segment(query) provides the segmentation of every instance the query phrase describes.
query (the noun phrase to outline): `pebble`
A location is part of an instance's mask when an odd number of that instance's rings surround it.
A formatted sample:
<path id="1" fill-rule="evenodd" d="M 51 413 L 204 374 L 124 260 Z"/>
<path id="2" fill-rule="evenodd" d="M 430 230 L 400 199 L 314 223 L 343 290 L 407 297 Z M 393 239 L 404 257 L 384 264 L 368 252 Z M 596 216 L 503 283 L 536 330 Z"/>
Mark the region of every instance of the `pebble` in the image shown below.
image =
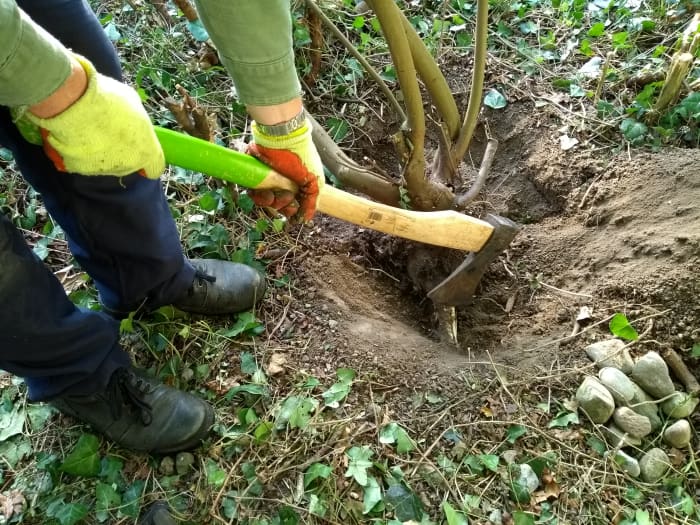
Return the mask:
<path id="1" fill-rule="evenodd" d="M 598 376 L 601 383 L 609 390 L 617 404 L 621 406 L 627 405 L 635 395 L 634 384 L 628 376 L 623 373 L 620 369 L 612 367 L 605 367 L 599 370 Z"/>
<path id="2" fill-rule="evenodd" d="M 517 479 L 517 483 L 524 488 L 531 494 L 537 489 L 540 483 L 539 479 L 537 475 L 529 464 L 519 464 L 519 475 Z"/>
<path id="3" fill-rule="evenodd" d="M 173 475 L 175 471 L 175 463 L 172 457 L 166 455 L 161 461 L 159 468 L 160 473 L 167 476 Z"/>
<path id="4" fill-rule="evenodd" d="M 641 472 L 642 479 L 646 482 L 655 482 L 661 479 L 667 471 L 670 465 L 670 460 L 666 453 L 661 448 L 653 448 L 644 454 L 639 463 Z"/>
<path id="5" fill-rule="evenodd" d="M 627 473 L 632 477 L 636 478 L 640 476 L 641 471 L 639 462 L 633 457 L 629 455 L 622 451 L 617 451 L 615 457 L 615 462 L 620 466 L 623 471 Z"/>
<path id="6" fill-rule="evenodd" d="M 591 344 L 584 349 L 589 357 L 599 368 L 610 367 L 616 368 L 627 374 L 631 373 L 634 363 L 629 352 L 625 347 L 625 343 L 618 339 L 611 339 Z"/>
<path id="7" fill-rule="evenodd" d="M 641 438 L 636 438 L 626 433 L 614 424 L 610 424 L 607 426 L 603 426 L 601 429 L 608 443 L 612 448 L 625 447 L 639 447 L 641 444 Z"/>
<path id="8" fill-rule="evenodd" d="M 686 447 L 690 442 L 692 437 L 691 428 L 689 422 L 684 419 L 680 419 L 671 425 L 664 431 L 663 438 L 670 445 L 679 449 Z"/>
<path id="9" fill-rule="evenodd" d="M 187 473 L 192 467 L 195 461 L 194 455 L 188 452 L 181 452 L 177 454 L 175 461 L 175 469 L 179 475 L 183 475 Z"/>
<path id="10" fill-rule="evenodd" d="M 611 393 L 596 379 L 592 377 L 586 377 L 576 392 L 576 398 L 580 407 L 594 423 L 605 423 L 611 416 L 615 408 L 614 400 Z"/>
<path id="11" fill-rule="evenodd" d="M 657 352 L 649 352 L 638 360 L 635 364 L 631 374 L 635 382 L 644 390 L 657 400 L 673 393 L 675 389 L 666 364 L 662 357 Z"/>
<path id="12" fill-rule="evenodd" d="M 627 407 L 620 407 L 615 410 L 613 416 L 616 425 L 622 430 L 626 432 L 633 437 L 642 438 L 652 432 L 651 423 L 648 418 L 635 412 L 631 409 Z"/>
<path id="13" fill-rule="evenodd" d="M 698 398 L 693 397 L 684 392 L 676 392 L 667 400 L 661 403 L 663 412 L 670 417 L 675 419 L 679 419 L 687 417 L 692 414 L 698 404 Z"/>
<path id="14" fill-rule="evenodd" d="M 653 398 L 647 394 L 644 390 L 635 383 L 633 383 L 634 395 L 629 404 L 631 409 L 635 411 L 635 412 L 648 418 L 652 427 L 652 431 L 661 428 L 663 423 L 659 415 L 659 411 L 658 404 L 654 402 Z"/>

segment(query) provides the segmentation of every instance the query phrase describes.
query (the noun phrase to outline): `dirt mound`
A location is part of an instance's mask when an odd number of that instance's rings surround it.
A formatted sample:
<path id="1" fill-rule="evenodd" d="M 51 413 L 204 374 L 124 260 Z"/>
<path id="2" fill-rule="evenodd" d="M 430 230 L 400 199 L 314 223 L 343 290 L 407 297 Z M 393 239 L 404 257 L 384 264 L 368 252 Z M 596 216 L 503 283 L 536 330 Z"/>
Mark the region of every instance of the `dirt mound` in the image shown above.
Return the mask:
<path id="1" fill-rule="evenodd" d="M 653 318 L 651 335 L 669 344 L 686 348 L 700 333 L 700 306 L 695 299 L 699 292 L 700 227 L 700 151 L 667 149 L 660 153 L 597 151 L 583 148 L 561 151 L 555 126 L 522 105 L 490 118 L 491 130 L 502 144 L 482 201 L 476 204 L 473 213 L 496 212 L 521 222 L 522 230 L 507 252 L 491 265 L 471 306 L 458 309 L 460 350 L 439 342 L 435 334 L 435 315 L 425 292 L 447 275 L 463 259 L 463 253 L 428 247 L 358 229 L 326 217 L 319 219 L 309 241 L 322 249 L 325 255 L 309 263 L 316 294 L 335 315 L 334 339 L 342 338 L 347 350 L 333 356 L 333 366 L 345 365 L 374 370 L 387 380 L 411 384 L 429 384 L 436 375 L 455 376 L 455 372 L 473 367 L 475 362 L 493 361 L 525 367 L 546 367 L 561 356 L 559 341 L 567 339 L 581 305 L 592 308 L 595 321 L 620 310 L 631 318 Z M 329 358 L 312 352 L 303 360 L 317 364 Z M 477 137 L 473 159 L 478 166 L 480 141 Z M 582 355 L 577 344 L 570 356 Z"/>

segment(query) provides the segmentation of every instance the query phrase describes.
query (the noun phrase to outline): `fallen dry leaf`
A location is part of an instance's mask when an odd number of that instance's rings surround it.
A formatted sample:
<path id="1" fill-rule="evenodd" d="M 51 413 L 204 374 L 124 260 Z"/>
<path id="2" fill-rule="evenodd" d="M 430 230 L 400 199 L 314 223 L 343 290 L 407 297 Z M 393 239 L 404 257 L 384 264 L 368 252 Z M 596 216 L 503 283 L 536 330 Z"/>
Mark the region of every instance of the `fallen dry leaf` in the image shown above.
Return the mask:
<path id="1" fill-rule="evenodd" d="M 546 501 L 551 498 L 556 499 L 559 495 L 561 491 L 559 486 L 556 482 L 546 483 L 543 490 L 533 493 L 532 497 L 535 503 L 538 504 Z"/>
<path id="2" fill-rule="evenodd" d="M 273 376 L 278 375 L 284 372 L 284 366 L 287 362 L 286 358 L 283 354 L 275 353 L 271 356 L 269 363 L 267 367 L 267 371 L 268 375 Z"/>
<path id="3" fill-rule="evenodd" d="M 8 522 L 14 515 L 22 513 L 26 504 L 26 500 L 20 491 L 13 490 L 6 494 L 0 494 L 0 512 L 4 518 L 4 522 Z"/>
<path id="4" fill-rule="evenodd" d="M 486 417 L 490 417 L 490 418 L 494 416 L 494 414 L 491 408 L 487 405 L 484 405 L 480 410 L 481 413 Z"/>
<path id="5" fill-rule="evenodd" d="M 552 431 L 552 436 L 557 439 L 561 441 L 565 441 L 582 440 L 583 436 L 579 430 L 573 429 L 568 429 L 566 430 L 556 430 Z"/>

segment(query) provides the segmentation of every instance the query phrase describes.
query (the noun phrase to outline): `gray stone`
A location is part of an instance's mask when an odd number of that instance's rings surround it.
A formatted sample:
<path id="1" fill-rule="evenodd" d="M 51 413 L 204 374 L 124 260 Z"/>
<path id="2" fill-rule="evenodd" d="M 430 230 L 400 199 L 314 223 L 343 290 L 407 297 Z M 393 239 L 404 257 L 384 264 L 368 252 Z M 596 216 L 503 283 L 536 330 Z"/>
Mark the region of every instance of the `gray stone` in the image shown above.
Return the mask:
<path id="1" fill-rule="evenodd" d="M 613 416 L 616 425 L 622 430 L 626 432 L 633 437 L 642 438 L 652 432 L 651 423 L 648 418 L 635 412 L 631 409 L 627 407 L 620 407 L 615 410 Z"/>
<path id="2" fill-rule="evenodd" d="M 622 430 L 614 424 L 610 424 L 600 428 L 607 442 L 612 448 L 635 447 L 639 447 L 641 444 L 641 439 L 633 437 Z"/>
<path id="3" fill-rule="evenodd" d="M 652 427 L 652 431 L 661 428 L 663 423 L 659 415 L 659 408 L 657 403 L 640 387 L 635 383 L 633 382 L 634 394 L 628 406 L 637 413 L 642 415 L 648 418 Z"/>
<path id="4" fill-rule="evenodd" d="M 628 351 L 625 347 L 625 343 L 618 339 L 611 339 L 594 343 L 586 347 L 585 350 L 589 358 L 594 361 L 599 368 L 610 367 L 616 368 L 627 374 L 631 373 L 634 363 Z"/>
<path id="5" fill-rule="evenodd" d="M 598 377 L 601 383 L 609 390 L 618 406 L 625 406 L 630 402 L 633 397 L 635 392 L 634 388 L 634 384 L 628 376 L 623 373 L 620 369 L 612 367 L 605 367 L 599 370 Z"/>
<path id="6" fill-rule="evenodd" d="M 638 385 L 649 394 L 656 399 L 660 399 L 673 393 L 675 389 L 666 364 L 662 357 L 657 352 L 648 352 L 636 362 L 632 371 L 631 376 Z"/>
<path id="7" fill-rule="evenodd" d="M 183 475 L 190 471 L 195 461 L 194 455 L 188 452 L 181 452 L 177 454 L 175 461 L 175 469 L 179 475 Z"/>
<path id="8" fill-rule="evenodd" d="M 698 404 L 698 398 L 693 397 L 684 392 L 675 392 L 670 398 L 661 404 L 663 412 L 670 417 L 675 419 L 679 419 L 687 417 L 692 414 Z"/>
<path id="9" fill-rule="evenodd" d="M 617 450 L 615 457 L 615 462 L 620 466 L 623 471 L 627 473 L 632 477 L 636 478 L 640 476 L 641 469 L 639 463 L 636 459 L 622 451 Z"/>
<path id="10" fill-rule="evenodd" d="M 517 483 L 524 488 L 531 494 L 539 487 L 540 481 L 537 475 L 529 464 L 519 464 L 519 474 L 517 479 Z"/>
<path id="11" fill-rule="evenodd" d="M 690 442 L 692 437 L 691 428 L 689 422 L 684 419 L 680 419 L 668 427 L 664 432 L 663 437 L 666 442 L 672 446 L 679 449 L 687 446 Z"/>
<path id="12" fill-rule="evenodd" d="M 175 471 L 173 458 L 169 456 L 166 456 L 162 458 L 159 468 L 160 473 L 167 476 L 174 474 Z"/>
<path id="13" fill-rule="evenodd" d="M 592 377 L 586 377 L 576 392 L 576 399 L 582 409 L 594 423 L 604 423 L 609 419 L 613 412 L 615 407 L 614 400 L 610 392 L 596 379 Z"/>
<path id="14" fill-rule="evenodd" d="M 646 482 L 650 483 L 655 482 L 661 479 L 670 467 L 670 460 L 666 453 L 661 448 L 653 448 L 644 454 L 639 463 L 641 472 L 642 479 Z"/>

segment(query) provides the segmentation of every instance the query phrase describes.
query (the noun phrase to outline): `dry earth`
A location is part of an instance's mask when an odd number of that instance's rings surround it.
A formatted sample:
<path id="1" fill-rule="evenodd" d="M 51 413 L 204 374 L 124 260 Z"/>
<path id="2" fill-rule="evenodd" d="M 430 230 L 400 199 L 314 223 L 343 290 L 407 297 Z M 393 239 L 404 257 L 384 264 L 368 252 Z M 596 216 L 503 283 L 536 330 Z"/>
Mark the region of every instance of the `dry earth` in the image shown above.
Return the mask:
<path id="1" fill-rule="evenodd" d="M 474 206 L 473 215 L 495 212 L 520 222 L 522 229 L 508 250 L 490 266 L 471 306 L 458 308 L 459 348 L 439 341 L 433 307 L 424 293 L 443 278 L 462 260 L 464 254 L 410 243 L 361 230 L 324 216 L 316 219 L 316 227 L 301 234 L 308 251 L 302 273 L 304 302 L 315 310 L 317 335 L 301 353 L 289 356 L 308 371 L 348 366 L 375 374 L 388 384 L 402 384 L 412 389 L 442 384 L 468 370 L 495 363 L 505 364 L 515 378 L 549 369 L 555 365 L 584 363 L 582 348 L 589 339 L 607 335 L 605 322 L 576 338 L 568 339 L 581 306 L 592 309 L 594 323 L 618 311 L 625 312 L 641 332 L 650 327 L 647 338 L 678 349 L 687 349 L 700 338 L 700 306 L 698 302 L 700 239 L 700 151 L 668 148 L 658 153 L 639 151 L 614 152 L 581 146 L 565 152 L 560 149 L 557 118 L 523 103 L 502 112 L 488 114 L 491 133 L 500 141 L 499 153 L 481 201 Z"/>

